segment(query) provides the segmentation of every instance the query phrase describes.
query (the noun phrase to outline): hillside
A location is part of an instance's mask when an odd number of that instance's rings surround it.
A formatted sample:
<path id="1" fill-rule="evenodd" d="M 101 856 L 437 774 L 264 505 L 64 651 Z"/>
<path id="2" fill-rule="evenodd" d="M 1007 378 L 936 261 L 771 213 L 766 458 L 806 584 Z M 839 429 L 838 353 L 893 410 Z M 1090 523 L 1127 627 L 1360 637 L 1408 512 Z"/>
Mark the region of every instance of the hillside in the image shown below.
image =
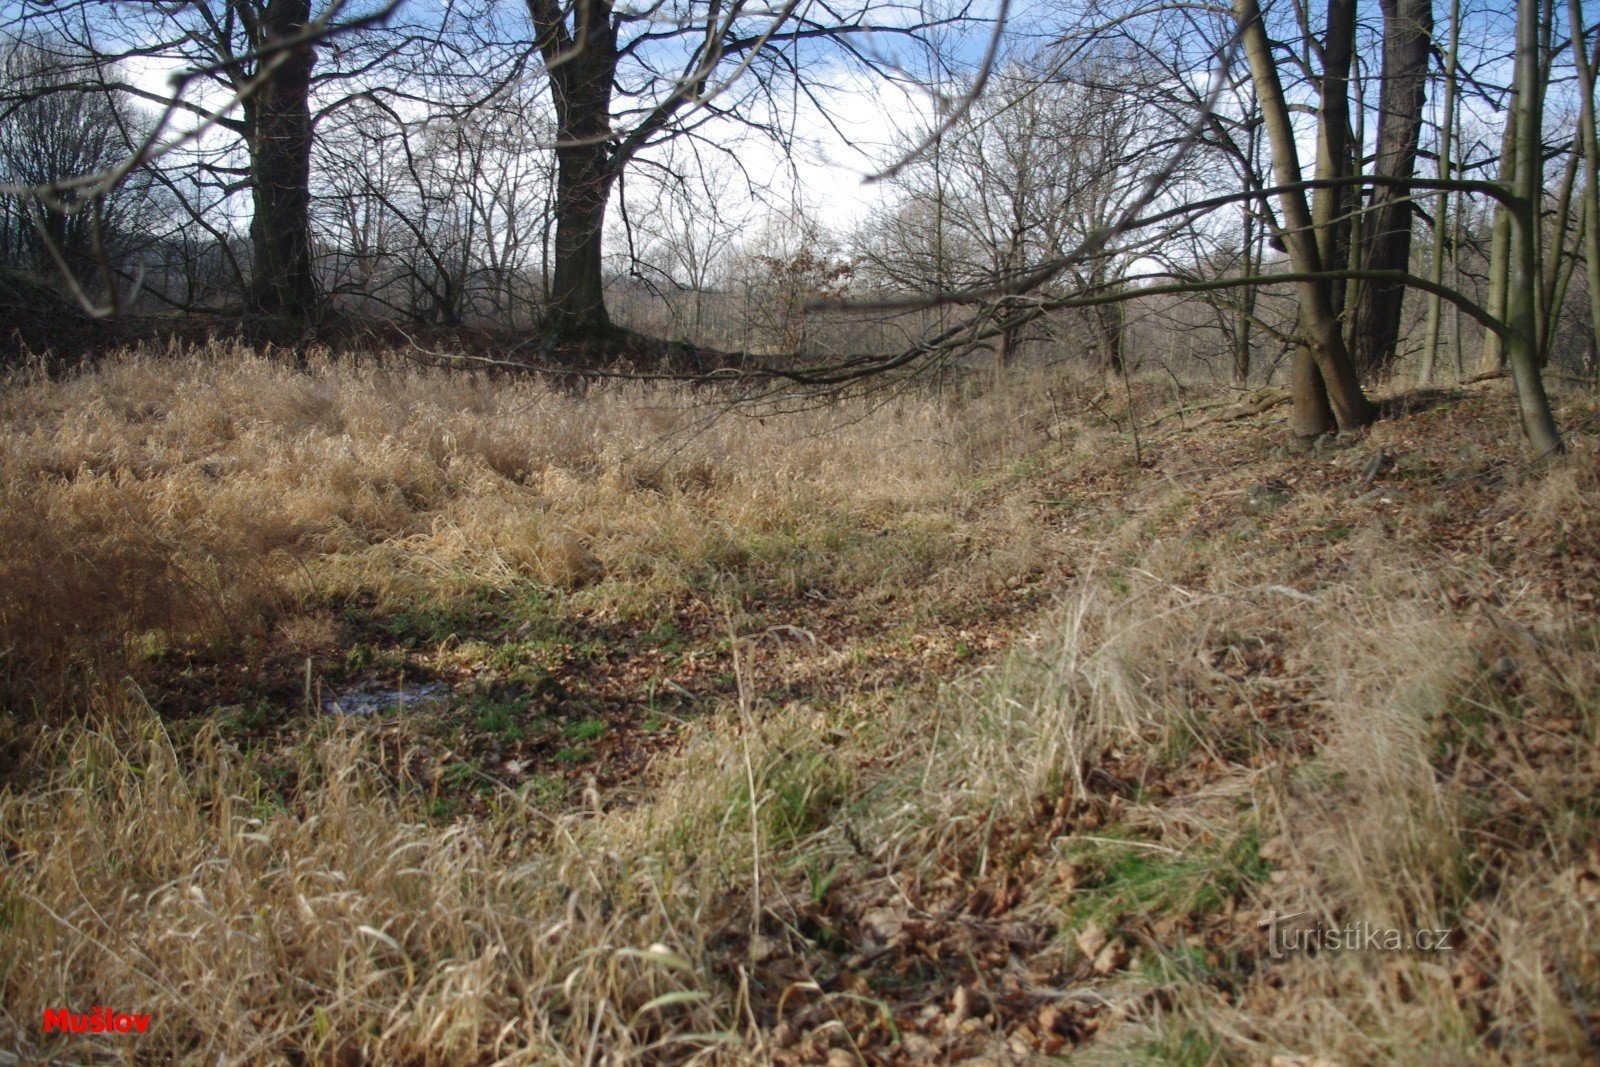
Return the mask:
<path id="1" fill-rule="evenodd" d="M 1027 1063 L 1585 1063 L 1600 1050 L 1600 418 L 1593 395 L 1557 396 L 1572 455 L 1531 465 L 1504 382 L 1393 395 L 1373 429 L 1302 454 L 1283 447 L 1285 410 L 1144 379 L 1108 392 L 1076 371 L 780 413 L 726 410 L 712 394 L 643 384 L 560 391 L 535 382 L 315 355 L 302 367 L 217 350 L 178 357 L 136 352 L 62 379 L 13 379 L 0 395 L 0 684 L 8 737 L 0 761 L 0 1043 L 22 1059 L 349 1063 Z M 43 1034 L 43 1012 L 97 1006 L 152 1015 L 146 1034 Z M 1328 940 L 1358 930 L 1354 952 Z"/>

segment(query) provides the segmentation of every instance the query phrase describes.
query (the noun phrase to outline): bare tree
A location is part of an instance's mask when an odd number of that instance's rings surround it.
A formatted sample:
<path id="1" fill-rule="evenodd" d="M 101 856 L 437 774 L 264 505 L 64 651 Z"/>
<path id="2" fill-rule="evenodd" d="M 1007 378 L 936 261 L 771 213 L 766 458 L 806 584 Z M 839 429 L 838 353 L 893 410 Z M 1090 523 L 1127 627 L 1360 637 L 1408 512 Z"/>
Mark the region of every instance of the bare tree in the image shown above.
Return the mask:
<path id="1" fill-rule="evenodd" d="M 552 329 L 576 337 L 608 329 L 602 270 L 606 212 L 613 189 L 626 168 L 644 149 L 676 137 L 693 137 L 715 147 L 715 130 L 734 126 L 757 130 L 787 144 L 786 114 L 792 114 L 793 92 L 826 113 L 828 91 L 820 60 L 829 56 L 838 68 L 879 74 L 896 68 L 893 58 L 868 49 L 868 36 L 899 40 L 915 48 L 929 27 L 965 18 L 963 13 L 932 19 L 900 0 L 855 0 L 843 5 L 815 0 L 786 0 L 771 8 L 709 0 L 684 0 L 639 11 L 617 6 L 609 0 L 527 0 L 535 32 L 534 42 L 547 70 L 557 129 L 555 264 L 549 310 Z"/>
<path id="2" fill-rule="evenodd" d="M 1508 287 L 1505 322 L 1507 359 L 1516 388 L 1523 431 L 1540 456 L 1558 452 L 1564 448 L 1543 384 L 1537 333 L 1539 266 L 1537 238 L 1537 214 L 1543 187 L 1542 102 L 1544 82 L 1540 53 L 1541 0 L 1518 0 L 1513 105 L 1508 125 L 1515 130 L 1515 149 L 1503 164 L 1501 183 L 1509 192 L 1510 229 Z"/>
<path id="3" fill-rule="evenodd" d="M 1127 210 L 1061 256 L 1037 264 L 1004 284 L 954 289 L 925 297 L 921 303 L 976 303 L 979 310 L 895 355 L 859 357 L 782 372 L 784 377 L 816 387 L 833 387 L 916 366 L 952 351 L 1000 337 L 1049 312 L 1176 294 L 1292 283 L 1298 294 L 1300 320 L 1293 374 L 1294 430 L 1301 438 L 1366 425 L 1378 412 L 1364 394 L 1341 323 L 1340 298 L 1351 285 L 1395 285 L 1441 297 L 1505 345 L 1528 438 L 1541 455 L 1560 449 L 1560 440 L 1539 373 L 1541 280 L 1561 266 L 1541 257 L 1539 215 L 1545 146 L 1539 133 L 1556 50 L 1548 3 L 1526 0 L 1517 9 L 1516 88 L 1500 160 L 1501 180 L 1418 178 L 1408 173 L 1412 164 L 1392 166 L 1392 173 L 1361 173 L 1352 146 L 1365 144 L 1361 125 L 1345 130 L 1342 64 L 1355 23 L 1350 0 L 1328 0 L 1326 20 L 1316 28 L 1298 7 L 1293 50 L 1279 47 L 1256 0 L 1236 0 L 1232 12 L 1233 35 L 1245 56 L 1272 159 L 1273 186 L 1195 197 L 1173 191 L 1170 179 L 1216 125 L 1222 83 L 1215 77 L 1207 94 L 1194 94 L 1196 116 L 1170 160 L 1157 169 Z M 1390 268 L 1340 256 L 1337 241 L 1346 222 L 1370 222 L 1371 201 L 1334 195 L 1339 191 L 1364 189 L 1447 191 L 1496 200 L 1505 237 L 1495 258 L 1504 306 L 1483 306 L 1471 294 L 1411 273 L 1408 264 Z M 1288 260 L 1288 270 L 1262 270 L 1257 275 L 1148 285 L 1133 292 L 1098 292 L 1082 284 L 1057 295 L 1051 285 L 1106 252 L 1133 247 L 1156 227 L 1184 228 L 1227 206 L 1258 202 Z M 1292 115 L 1307 111 L 1304 91 L 1319 84 L 1317 169 L 1308 181 L 1300 159 L 1301 132 Z M 1125 40 L 1138 17 L 1165 17 L 1170 9 L 1141 9 L 1110 18 L 1117 35 Z M 1304 74 L 1294 97 L 1285 89 L 1284 68 Z M 1184 8 L 1172 18 L 1192 26 L 1205 20 Z M 1077 42 L 1098 40 L 1102 33 L 1090 27 L 1074 35 Z M 916 300 L 880 301 L 881 308 L 909 308 Z M 1410 195 L 1376 199 L 1402 203 L 1409 220 Z M 1463 175 L 1486 166 L 1479 160 L 1459 170 Z M 1349 238 L 1352 251 L 1361 247 L 1358 232 Z M 1226 45 L 1211 54 L 1226 57 Z"/>
<path id="4" fill-rule="evenodd" d="M 1047 53 L 1016 60 L 990 78 L 984 94 L 961 118 L 939 134 L 937 148 L 897 171 L 889 181 L 896 198 L 859 228 L 855 243 L 859 260 L 887 285 L 913 291 L 935 288 L 1000 286 L 1073 247 L 1111 223 L 1140 192 L 1159 161 L 1166 124 L 1138 98 L 1116 87 L 1130 72 L 1114 56 L 1062 64 Z M 1107 293 L 1124 283 L 1136 254 L 1129 248 L 1075 263 L 1054 286 Z M 1121 312 L 1108 302 L 1073 316 L 1101 366 L 1114 371 L 1121 368 Z M 1021 327 L 1001 333 L 998 355 L 1003 364 L 1015 353 Z M 926 138 L 924 129 L 912 129 L 897 151 Z"/>
<path id="5" fill-rule="evenodd" d="M 855 266 L 834 241 L 811 206 L 797 202 L 784 211 L 774 211 L 735 253 L 729 266 L 729 287 L 738 306 L 732 311 L 740 321 L 740 348 L 749 354 L 776 359 L 817 359 L 820 350 L 814 345 L 812 304 L 842 300 L 850 290 Z"/>
<path id="6" fill-rule="evenodd" d="M 1306 202 L 1295 131 L 1270 40 L 1256 0 L 1235 0 L 1234 10 L 1271 147 L 1282 225 L 1280 239 L 1298 276 L 1302 339 L 1294 364 L 1294 428 L 1297 435 L 1308 439 L 1335 427 L 1351 429 L 1369 423 L 1376 413 L 1362 391 L 1337 318 L 1333 283 L 1326 274 L 1337 266 L 1327 213 L 1319 219 Z M 1337 176 L 1342 135 L 1330 128 L 1341 123 L 1340 108 L 1325 105 L 1319 120 L 1318 177 L 1326 181 Z M 1352 31 L 1341 10 L 1348 0 L 1329 0 L 1329 33 L 1336 38 L 1323 52 L 1330 55 L 1345 55 L 1347 46 L 1339 39 Z M 1320 211 L 1332 213 L 1336 202 L 1330 197 L 1318 201 Z"/>
<path id="7" fill-rule="evenodd" d="M 670 145 L 663 159 L 652 160 L 653 183 L 643 206 L 629 205 L 631 270 L 660 293 L 669 310 L 671 336 L 702 346 L 709 342 L 708 299 L 727 276 L 741 236 L 750 228 L 756 202 L 742 202 L 729 194 L 740 183 L 732 165 L 716 156 L 675 150 Z M 723 318 L 730 313 L 722 307 Z"/>
<path id="8" fill-rule="evenodd" d="M 539 143 L 549 132 L 531 86 L 508 86 L 492 97 L 409 122 L 389 106 L 362 100 L 343 110 L 325 128 L 317 156 L 325 177 L 318 190 L 325 218 L 319 230 L 329 253 L 331 293 L 421 322 L 452 327 L 475 317 L 527 323 L 542 297 L 537 260 L 548 201 L 547 152 Z"/>
<path id="9" fill-rule="evenodd" d="M 132 150 L 144 128 L 144 120 L 124 99 L 89 86 L 83 73 L 94 68 L 93 57 L 73 53 L 70 46 L 44 39 L 15 41 L 0 47 L 0 145 L 0 185 L 45 189 L 72 178 L 115 166 Z M 150 245 L 152 232 L 159 229 L 160 202 L 148 174 L 141 174 L 109 196 L 82 203 L 73 202 L 73 192 L 63 193 L 69 202 L 54 211 L 42 195 L 0 195 L 0 253 L 6 265 L 45 274 L 59 269 L 86 278 L 102 259 L 115 272 L 127 267 L 132 256 Z M 104 278 L 106 285 L 115 286 L 115 278 Z"/>
<path id="10" fill-rule="evenodd" d="M 303 318 L 315 316 L 319 306 L 311 227 L 311 161 L 317 120 L 355 99 L 411 95 L 403 85 L 408 56 L 450 46 L 436 10 L 418 5 L 419 22 L 384 26 L 400 0 L 327 0 L 190 0 L 179 4 L 103 3 L 93 0 L 26 0 L 10 10 L 8 24 L 19 32 L 44 34 L 95 60 L 83 83 L 50 87 L 56 93 L 91 87 L 156 105 L 161 111 L 150 134 L 119 166 L 97 174 L 78 175 L 72 185 L 90 199 L 121 182 L 136 168 L 162 157 L 174 161 L 180 148 L 195 148 L 187 161 L 203 173 L 202 180 L 168 187 L 186 192 L 206 184 L 231 196 L 242 191 L 250 196 L 248 303 L 257 310 Z M 130 77 L 105 74 L 137 67 L 174 69 L 172 88 L 165 93 Z M 228 143 L 217 149 L 217 135 L 227 135 Z"/>

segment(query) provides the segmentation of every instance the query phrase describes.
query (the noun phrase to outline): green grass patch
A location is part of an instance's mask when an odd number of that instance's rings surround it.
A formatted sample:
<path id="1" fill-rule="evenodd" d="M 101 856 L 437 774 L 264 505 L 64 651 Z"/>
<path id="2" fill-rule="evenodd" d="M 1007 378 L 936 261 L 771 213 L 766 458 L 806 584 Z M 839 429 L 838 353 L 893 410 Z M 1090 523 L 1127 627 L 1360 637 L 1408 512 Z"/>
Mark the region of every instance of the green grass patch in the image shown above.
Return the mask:
<path id="1" fill-rule="evenodd" d="M 449 639 L 464 643 L 480 638 L 494 638 L 492 643 L 536 648 L 566 639 L 569 635 L 562 603 L 555 592 L 527 582 L 507 590 L 482 589 L 468 595 L 439 602 L 410 605 L 369 620 L 383 633 L 401 647 L 412 648 L 437 645 Z M 347 620 L 360 624 L 363 620 L 355 609 L 346 609 Z"/>
<path id="2" fill-rule="evenodd" d="M 1109 928 L 1131 919 L 1152 922 L 1163 917 L 1199 916 L 1215 911 L 1242 889 L 1265 879 L 1271 866 L 1260 857 L 1258 834 L 1248 831 L 1224 845 L 1173 851 L 1158 843 L 1110 834 L 1091 841 L 1072 841 L 1065 846 L 1063 858 L 1080 870 L 1078 885 L 1068 906 L 1073 930 L 1093 920 Z"/>
<path id="3" fill-rule="evenodd" d="M 608 725 L 604 720 L 591 718 L 571 723 L 564 728 L 563 733 L 569 740 L 579 743 L 594 741 L 606 733 Z"/>
<path id="4" fill-rule="evenodd" d="M 765 844 L 780 849 L 823 828 L 847 801 L 849 778 L 833 758 L 824 753 L 794 751 L 778 753 L 768 757 L 756 768 L 756 786 L 759 799 L 758 816 Z M 734 797 L 732 807 L 743 814 L 735 816 L 743 821 L 748 821 L 749 790 L 741 786 Z"/>
<path id="5" fill-rule="evenodd" d="M 269 728 L 286 716 L 265 699 L 259 699 L 249 703 L 223 706 L 215 709 L 212 713 L 227 732 L 257 732 Z"/>
<path id="6" fill-rule="evenodd" d="M 454 789 L 462 789 L 474 785 L 478 780 L 480 771 L 475 766 L 464 762 L 456 762 L 448 765 L 440 772 L 439 782 L 442 787 Z"/>
<path id="7" fill-rule="evenodd" d="M 1225 1053 L 1224 1047 L 1216 1037 L 1191 1025 L 1184 1025 L 1173 1029 L 1156 1040 L 1145 1043 L 1131 1050 L 1131 1063 L 1165 1067 L 1215 1067 L 1232 1061 Z"/>
<path id="8" fill-rule="evenodd" d="M 507 742 L 519 741 L 525 738 L 527 732 L 524 723 L 524 716 L 516 704 L 512 702 L 486 702 L 478 708 L 474 723 L 475 728 L 482 732 L 494 735 Z"/>

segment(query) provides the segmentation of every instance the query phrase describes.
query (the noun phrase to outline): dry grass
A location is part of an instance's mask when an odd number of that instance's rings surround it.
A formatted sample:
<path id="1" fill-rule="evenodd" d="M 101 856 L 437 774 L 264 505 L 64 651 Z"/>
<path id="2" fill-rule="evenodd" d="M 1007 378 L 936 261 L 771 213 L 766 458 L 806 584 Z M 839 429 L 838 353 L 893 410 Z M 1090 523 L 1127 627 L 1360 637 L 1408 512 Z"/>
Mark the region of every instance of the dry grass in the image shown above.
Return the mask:
<path id="1" fill-rule="evenodd" d="M 1179 983 L 1177 1010 L 1152 1016 L 1110 1044 L 1113 1059 L 1138 1048 L 1188 1063 L 1216 1058 L 1275 1063 L 1581 1063 L 1593 1060 L 1599 991 L 1600 825 L 1593 799 L 1600 763 L 1600 682 L 1595 602 L 1583 589 L 1595 574 L 1600 486 L 1593 433 L 1578 435 L 1575 458 L 1548 472 L 1532 472 L 1490 443 L 1496 422 L 1476 410 L 1432 441 L 1403 424 L 1378 427 L 1370 444 L 1399 452 L 1404 466 L 1436 475 L 1409 484 L 1404 504 L 1347 535 L 1348 549 L 1311 567 L 1288 551 L 1235 553 L 1206 565 L 1204 586 L 1227 596 L 1231 644 L 1266 627 L 1286 660 L 1280 684 L 1309 683 L 1311 748 L 1297 758 L 1280 741 L 1268 766 L 1234 756 L 1232 772 L 1247 776 L 1248 815 L 1231 814 L 1229 824 L 1258 826 L 1276 873 L 1251 894 L 1246 920 L 1299 914 L 1334 928 L 1360 923 L 1382 929 L 1454 931 L 1450 952 L 1329 952 L 1291 957 L 1237 983 Z M 1286 612 L 1251 611 L 1240 594 L 1277 575 L 1292 577 L 1315 597 Z M 1181 688 L 1168 687 L 1147 721 L 1193 714 Z M 1215 630 L 1217 622 L 1201 596 L 1170 605 Z M 1151 823 L 1170 822 L 1176 805 L 1166 800 Z M 1286 507 L 1320 511 L 1327 502 L 1313 498 Z"/>
<path id="2" fill-rule="evenodd" d="M 1600 555 L 1600 489 L 1591 436 L 1577 435 L 1577 458 L 1542 473 L 1519 466 L 1505 408 L 1482 398 L 1379 426 L 1357 452 L 1284 458 L 1251 426 L 1175 430 L 1153 443 L 1155 473 L 1123 463 L 1121 435 L 1076 419 L 1042 452 L 1027 405 L 1013 399 L 723 422 L 653 444 L 700 415 L 694 399 L 664 390 L 615 390 L 577 400 L 526 385 L 325 363 L 301 373 L 269 363 L 129 360 L 81 380 L 17 387 L 5 397 L 7 495 L 35 538 L 6 544 L 1 594 L 15 686 L 92 655 L 125 664 L 131 636 L 157 630 L 217 656 L 249 655 L 240 634 L 291 631 L 292 644 L 327 642 L 313 611 L 332 597 L 368 596 L 375 612 L 535 581 L 564 591 L 563 609 L 599 617 L 640 611 L 656 600 L 822 587 L 875 597 L 999 596 L 1046 553 L 1068 557 L 1074 575 L 1008 654 L 939 690 L 858 688 L 843 702 L 764 699 L 757 638 L 743 638 L 737 696 L 687 729 L 644 788 L 553 808 L 497 782 L 486 813 L 443 822 L 377 762 L 367 726 L 328 722 L 297 737 L 290 795 L 218 724 L 175 739 L 133 686 L 101 686 L 68 726 L 37 737 L 29 758 L 47 776 L 0 793 L 0 1026 L 20 1052 L 209 1062 L 822 1062 L 831 1051 L 873 1062 L 1023 1058 L 1062 1047 L 1006 990 L 1084 994 L 1072 1045 L 1107 1062 L 1584 1063 L 1600 995 L 1599 626 L 1591 579 Z M 1260 919 L 1302 911 L 1334 923 L 1456 930 L 1450 953 L 1265 955 Z M 43 1039 L 36 1020 L 47 1006 L 152 1011 L 148 1038 Z M 1356 501 L 1348 479 L 1375 447 L 1399 454 L 1397 503 Z M 1098 972 L 1078 946 L 1088 925 L 1104 925 L 1132 956 Z M 875 948 L 867 932 L 888 910 L 922 931 Z M 791 653 L 838 675 L 860 649 L 817 647 Z M 1273 476 L 1292 479 L 1288 501 L 1254 506 L 1244 492 Z M 74 566 L 38 574 L 44 554 Z"/>
<path id="3" fill-rule="evenodd" d="M 531 582 L 564 590 L 589 590 L 579 608 L 643 610 L 751 565 L 780 570 L 787 584 L 902 585 L 972 561 L 958 548 L 976 476 L 1037 445 L 1036 418 L 1019 418 L 1014 402 L 990 402 L 958 412 L 920 401 L 830 409 L 763 420 L 727 416 L 686 389 L 642 386 L 595 390 L 581 399 L 535 383 L 315 357 L 306 370 L 240 352 L 214 351 L 192 355 L 134 354 L 63 382 L 13 382 L 0 397 L 0 643 L 7 675 L 25 692 L 88 664 L 115 678 L 133 654 L 153 646 L 226 654 L 300 610 L 366 596 L 379 614 Z M 904 538 L 877 545 L 856 535 L 886 527 L 924 536 L 908 554 Z M 985 548 L 1026 553 L 1026 544 L 985 541 Z"/>

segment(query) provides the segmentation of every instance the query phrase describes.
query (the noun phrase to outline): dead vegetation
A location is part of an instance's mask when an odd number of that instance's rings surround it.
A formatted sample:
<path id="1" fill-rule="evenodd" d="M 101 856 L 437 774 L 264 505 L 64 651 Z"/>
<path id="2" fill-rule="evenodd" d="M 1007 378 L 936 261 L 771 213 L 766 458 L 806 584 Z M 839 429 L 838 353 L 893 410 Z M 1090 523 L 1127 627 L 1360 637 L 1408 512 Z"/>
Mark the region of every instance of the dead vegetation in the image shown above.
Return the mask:
<path id="1" fill-rule="evenodd" d="M 0 805 L 0 1033 L 20 1054 L 209 1062 L 1018 1062 L 1070 1053 L 1111 1063 L 1587 1063 L 1600 1027 L 1599 485 L 1593 400 L 1567 401 L 1573 458 L 1530 470 L 1500 385 L 1480 384 L 1307 455 L 1282 450 L 1271 409 L 1226 423 L 1183 417 L 1147 384 L 1142 466 L 1134 462 L 1124 407 L 1044 412 L 1023 392 L 708 423 L 699 399 L 664 389 L 599 389 L 580 399 L 532 385 L 385 367 L 142 356 L 60 382 L 14 383 L 5 393 L 0 618 L 15 754 Z M 1308 924 L 1448 931 L 1445 951 L 1271 951 L 1275 931 Z M 324 691 L 389 677 L 448 688 L 441 706 L 355 717 L 321 713 Z M 154 1014 L 148 1036 L 43 1036 L 42 1010 L 97 1005 Z"/>
<path id="2" fill-rule="evenodd" d="M 967 418 L 923 404 L 813 412 L 773 422 L 721 417 L 689 390 L 620 387 L 579 398 L 532 382 L 314 359 L 307 370 L 234 351 L 202 358 L 137 355 L 59 383 L 15 384 L 3 394 L 5 523 L 0 535 L 0 638 L 13 684 L 42 683 L 57 669 L 108 657 L 122 670 L 133 654 L 235 651 L 277 626 L 293 635 L 315 634 L 319 609 L 359 600 L 377 616 L 448 608 L 527 585 L 568 595 L 586 615 L 652 615 L 663 605 L 710 591 L 721 576 L 755 569 L 794 592 L 830 584 L 854 590 L 877 586 L 884 597 L 961 565 L 971 579 L 972 556 L 1026 553 L 1023 516 L 1003 507 L 972 515 L 974 475 L 1025 453 L 1039 434 L 1002 405 L 978 405 Z"/>

